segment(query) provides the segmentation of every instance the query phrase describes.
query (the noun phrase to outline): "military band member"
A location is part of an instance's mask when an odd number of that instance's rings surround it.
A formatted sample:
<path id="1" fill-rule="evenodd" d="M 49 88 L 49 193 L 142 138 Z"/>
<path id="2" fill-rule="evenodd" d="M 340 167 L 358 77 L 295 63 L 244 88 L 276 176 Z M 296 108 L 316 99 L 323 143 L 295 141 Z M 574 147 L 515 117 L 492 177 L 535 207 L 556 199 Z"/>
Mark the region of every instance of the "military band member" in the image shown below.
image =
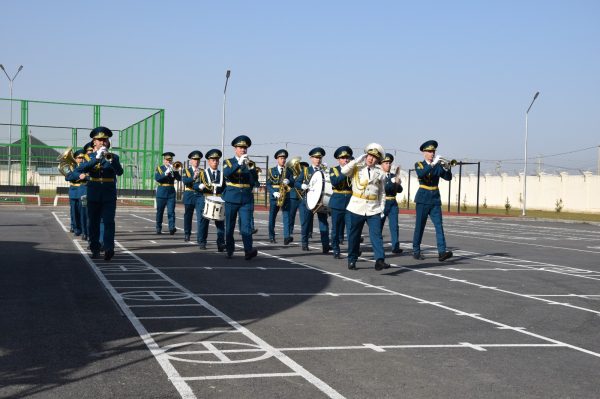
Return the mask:
<path id="1" fill-rule="evenodd" d="M 440 157 L 435 155 L 438 145 L 437 141 L 433 140 L 428 140 L 419 147 L 422 152 L 425 160 L 415 163 L 415 169 L 419 182 L 419 188 L 415 196 L 416 210 L 416 217 L 415 228 L 413 238 L 413 258 L 420 260 L 425 259 L 421 252 L 420 246 L 428 216 L 431 218 L 435 228 L 439 261 L 444 261 L 453 256 L 452 252 L 447 250 L 442 221 L 441 200 L 438 186 L 440 178 L 449 181 L 453 178 L 450 170 L 443 167 L 440 162 Z"/>
<path id="2" fill-rule="evenodd" d="M 359 254 L 361 232 L 365 222 L 368 224 L 370 240 L 374 253 L 376 271 L 391 267 L 385 261 L 385 256 L 383 245 L 381 222 L 385 205 L 385 199 L 384 174 L 377 164 L 384 158 L 384 149 L 379 145 L 374 143 L 366 147 L 366 153 L 351 161 L 341 168 L 343 174 L 352 178 L 352 195 L 347 208 L 351 215 L 350 220 L 351 226 L 348 241 L 348 268 L 352 270 L 356 269 L 356 264 Z"/>
<path id="3" fill-rule="evenodd" d="M 87 200 L 87 181 L 89 181 L 89 175 L 85 174 L 86 184 L 82 184 L 80 187 L 81 203 L 81 211 L 82 235 L 82 240 L 89 240 L 89 230 Z M 82 153 L 80 157 L 82 161 L 85 161 L 85 155 L 89 155 L 94 151 L 92 142 L 89 142 L 84 145 Z M 103 225 L 101 221 L 101 226 L 100 235 L 103 236 Z"/>
<path id="4" fill-rule="evenodd" d="M 303 190 L 297 187 L 294 182 L 294 186 L 291 187 L 292 189 L 289 194 L 290 205 L 289 206 L 289 237 L 293 240 L 294 229 L 295 225 L 296 215 L 301 203 L 303 199 Z M 299 177 L 301 169 L 302 170 L 309 165 L 305 162 L 299 162 L 297 175 L 292 175 L 295 183 Z M 303 212 L 299 212 L 300 222 L 301 226 L 304 216 Z"/>
<path id="5" fill-rule="evenodd" d="M 172 235 L 176 232 L 175 217 L 176 194 L 175 185 L 175 181 L 181 181 L 181 175 L 179 171 L 174 170 L 172 162 L 175 154 L 171 152 L 166 152 L 162 154 L 163 158 L 163 165 L 157 166 L 155 173 L 155 179 L 158 183 L 156 194 L 156 201 L 157 205 L 156 216 L 156 234 L 162 234 L 162 226 L 165 207 L 167 208 L 169 234 Z"/>
<path id="6" fill-rule="evenodd" d="M 399 254 L 404 251 L 399 246 L 399 239 L 398 216 L 399 210 L 396 198 L 396 194 L 401 193 L 403 190 L 399 177 L 391 173 L 391 166 L 394 160 L 393 154 L 386 153 L 386 154 L 381 163 L 381 167 L 385 175 L 385 191 L 386 199 L 385 203 L 384 216 L 382 219 L 382 230 L 384 226 L 387 218 L 389 217 L 389 226 L 392 244 L 392 253 Z"/>
<path id="7" fill-rule="evenodd" d="M 83 150 L 78 150 L 73 153 L 76 162 L 75 166 L 70 167 L 71 171 L 65 176 L 65 180 L 70 183 L 69 192 L 70 211 L 72 228 L 75 236 L 88 235 L 84 227 L 82 219 L 81 186 L 86 184 L 86 175 L 83 173 L 75 173 L 76 168 L 80 165 L 83 160 Z"/>
<path id="8" fill-rule="evenodd" d="M 225 160 L 223 168 L 223 175 L 226 182 L 226 186 L 223 195 L 223 199 L 225 202 L 225 233 L 227 257 L 231 258 L 233 254 L 235 245 L 234 234 L 238 213 L 241 221 L 241 227 L 240 231 L 244 247 L 245 255 L 245 259 L 249 260 L 257 255 L 257 250 L 253 247 L 252 226 L 252 221 L 254 209 L 254 200 L 253 189 L 258 181 L 258 176 L 255 164 L 248 157 L 247 150 L 251 145 L 251 141 L 249 137 L 242 135 L 235 138 L 231 143 L 235 151 L 235 156 Z"/>
<path id="9" fill-rule="evenodd" d="M 198 150 L 194 150 L 188 155 L 189 163 L 189 167 L 184 170 L 182 174 L 182 182 L 184 186 L 183 200 L 184 208 L 184 241 L 187 242 L 190 240 L 194 210 L 196 211 L 197 227 L 197 242 L 200 243 L 200 221 L 203 208 L 203 203 L 197 201 L 202 194 L 194 189 L 194 184 L 198 179 L 203 170 L 198 166 L 203 156 L 202 152 Z"/>
<path id="10" fill-rule="evenodd" d="M 350 229 L 350 213 L 346 209 L 352 195 L 351 179 L 341 172 L 341 168 L 348 163 L 353 154 L 352 148 L 346 146 L 341 146 L 335 151 L 334 156 L 338 161 L 339 165 L 331 168 L 329 172 L 333 192 L 329 201 L 329 207 L 331 211 L 331 241 L 334 259 L 341 259 L 340 243 L 344 235 L 344 229 Z"/>
<path id="11" fill-rule="evenodd" d="M 92 252 L 92 258 L 98 258 L 100 250 L 100 220 L 104 223 L 103 245 L 105 250 L 104 259 L 109 261 L 114 255 L 115 218 L 117 194 L 117 184 L 116 177 L 123 175 L 123 169 L 120 163 L 118 155 L 114 154 L 107 160 L 108 150 L 110 146 L 109 138 L 112 137 L 112 130 L 101 126 L 92 130 L 90 134 L 94 152 L 85 156 L 85 160 L 76 168 L 76 173 L 89 173 L 89 180 L 87 186 L 87 201 L 89 221 L 90 248 Z"/>
<path id="12" fill-rule="evenodd" d="M 290 235 L 289 226 L 289 208 L 290 206 L 289 191 L 293 190 L 293 180 L 292 171 L 286 167 L 286 161 L 288 157 L 288 153 L 284 148 L 277 151 L 274 155 L 277 165 L 271 168 L 267 172 L 266 185 L 269 195 L 269 221 L 268 228 L 270 243 L 276 243 L 275 234 L 275 226 L 277 214 L 281 208 L 283 222 L 284 245 L 288 245 L 293 239 Z M 279 202 L 283 205 L 278 206 Z"/>
<path id="13" fill-rule="evenodd" d="M 306 192 L 308 185 L 312 176 L 316 171 L 325 170 L 325 168 L 322 164 L 322 159 L 326 154 L 324 149 L 320 147 L 314 147 L 309 153 L 310 159 L 312 164 L 308 167 L 303 168 L 298 178 L 295 182 L 295 187 Z M 309 250 L 308 244 L 309 236 L 312 231 L 314 218 L 313 212 L 307 207 L 306 198 L 300 204 L 300 211 L 303 215 L 302 226 L 302 250 L 307 251 Z M 329 244 L 329 226 L 326 213 L 317 212 L 319 223 L 319 229 L 321 237 L 322 252 L 326 254 L 331 248 Z"/>
<path id="14" fill-rule="evenodd" d="M 223 153 L 217 149 L 211 149 L 206 154 L 208 168 L 204 169 L 198 181 L 194 186 L 200 193 L 202 198 L 198 199 L 201 211 L 197 216 L 199 219 L 199 249 L 206 249 L 210 219 L 201 216 L 205 201 L 206 196 L 221 196 L 224 190 L 224 180 L 222 186 L 218 187 L 221 180 L 221 173 L 218 169 L 219 163 Z M 215 225 L 217 229 L 217 240 L 216 240 L 218 252 L 223 252 L 225 249 L 225 221 L 221 220 L 215 220 Z"/>

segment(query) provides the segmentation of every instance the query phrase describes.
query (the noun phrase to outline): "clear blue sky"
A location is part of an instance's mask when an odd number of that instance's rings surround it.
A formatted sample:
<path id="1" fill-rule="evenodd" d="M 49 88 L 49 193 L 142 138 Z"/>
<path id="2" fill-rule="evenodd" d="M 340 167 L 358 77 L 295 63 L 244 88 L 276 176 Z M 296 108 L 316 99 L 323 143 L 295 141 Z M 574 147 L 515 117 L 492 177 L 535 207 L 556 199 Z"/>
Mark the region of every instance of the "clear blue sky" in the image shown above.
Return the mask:
<path id="1" fill-rule="evenodd" d="M 232 69 L 228 92 L 227 145 L 234 135 L 247 133 L 255 143 L 249 153 L 270 155 L 287 141 L 290 154 L 304 156 L 316 144 L 326 147 L 330 164 L 335 147 L 347 144 L 360 151 L 368 142 L 380 142 L 389 152 L 395 151 L 404 168 L 420 159 L 419 144 L 432 137 L 440 142 L 439 153 L 453 159 L 484 160 L 483 170 L 494 170 L 499 159 L 503 171 L 512 172 L 522 168 L 525 112 L 536 90 L 541 92 L 529 115 L 529 154 L 533 157 L 593 148 L 560 156 L 544 158 L 544 169 L 596 170 L 600 135 L 600 1 L 300 1 L 92 1 L 2 1 L 0 61 L 12 73 L 21 63 L 25 67 L 15 82 L 14 97 L 23 98 L 166 108 L 165 150 L 173 150 L 181 160 L 193 149 L 206 150 L 220 144 L 222 99 L 225 70 Z M 0 97 L 8 97 L 8 83 L 4 75 L 0 76 Z"/>

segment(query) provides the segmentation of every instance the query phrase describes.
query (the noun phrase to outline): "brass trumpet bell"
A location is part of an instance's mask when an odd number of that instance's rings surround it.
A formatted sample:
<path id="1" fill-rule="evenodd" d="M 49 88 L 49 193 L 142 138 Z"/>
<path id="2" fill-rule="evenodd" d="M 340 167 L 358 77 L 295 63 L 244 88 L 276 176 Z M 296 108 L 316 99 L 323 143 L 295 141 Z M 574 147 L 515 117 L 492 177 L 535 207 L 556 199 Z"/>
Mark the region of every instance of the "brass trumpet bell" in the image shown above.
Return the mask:
<path id="1" fill-rule="evenodd" d="M 183 168 L 183 163 L 180 161 L 175 161 L 172 165 L 173 170 L 178 172 L 182 170 Z"/>
<path id="2" fill-rule="evenodd" d="M 62 154 L 58 156 L 56 160 L 59 162 L 58 169 L 60 173 L 64 176 L 71 172 L 71 171 L 77 164 L 75 159 L 73 155 L 73 147 L 68 147 Z"/>

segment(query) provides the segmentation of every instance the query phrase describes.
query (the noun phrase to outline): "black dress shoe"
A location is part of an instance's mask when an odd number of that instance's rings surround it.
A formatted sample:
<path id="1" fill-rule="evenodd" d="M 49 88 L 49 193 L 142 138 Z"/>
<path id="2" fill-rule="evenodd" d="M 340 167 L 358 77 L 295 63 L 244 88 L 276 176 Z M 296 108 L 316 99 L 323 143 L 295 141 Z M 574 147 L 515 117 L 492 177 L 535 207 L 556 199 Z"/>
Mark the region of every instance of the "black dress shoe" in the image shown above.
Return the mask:
<path id="1" fill-rule="evenodd" d="M 88 236 L 84 234 L 84 235 L 81 236 L 82 241 L 86 241 L 88 240 Z"/>
<path id="2" fill-rule="evenodd" d="M 334 252 L 333 257 L 336 259 L 341 259 L 341 254 L 336 252 Z"/>
<path id="3" fill-rule="evenodd" d="M 393 249 L 392 252 L 392 253 L 396 254 L 400 254 L 404 251 L 401 248 L 397 247 Z"/>
<path id="4" fill-rule="evenodd" d="M 207 249 L 206 244 L 199 244 L 199 249 L 201 250 L 205 250 Z"/>
<path id="5" fill-rule="evenodd" d="M 453 253 L 450 251 L 446 251 L 440 254 L 439 255 L 439 261 L 444 261 L 452 257 L 453 257 Z"/>
<path id="6" fill-rule="evenodd" d="M 309 247 L 308 246 L 304 246 L 303 244 L 302 249 L 304 251 L 309 251 Z"/>
<path id="7" fill-rule="evenodd" d="M 233 255 L 233 252 L 227 252 L 226 257 L 227 259 L 231 259 Z"/>
<path id="8" fill-rule="evenodd" d="M 72 228 L 70 228 L 69 232 L 72 233 L 74 232 L 74 229 Z"/>
<path id="9" fill-rule="evenodd" d="M 270 243 L 274 244 L 278 242 L 273 238 L 271 240 L 270 238 Z"/>
<path id="10" fill-rule="evenodd" d="M 105 261 L 109 261 L 114 255 L 114 250 L 110 249 L 105 251 L 104 258 Z"/>
<path id="11" fill-rule="evenodd" d="M 348 269 L 350 270 L 354 270 L 358 269 L 356 267 L 356 262 L 352 262 L 348 263 Z"/>
<path id="12" fill-rule="evenodd" d="M 257 256 L 257 249 L 253 248 L 253 249 L 246 253 L 245 256 L 245 260 L 249 260 Z"/>
<path id="13" fill-rule="evenodd" d="M 100 252 L 105 252 L 105 249 L 103 245 L 101 245 L 100 250 Z"/>
<path id="14" fill-rule="evenodd" d="M 156 230 L 156 234 L 159 235 L 163 234 L 162 233 L 162 231 L 160 230 Z"/>
<path id="15" fill-rule="evenodd" d="M 360 243 L 363 243 L 364 241 L 364 237 L 361 236 L 360 239 Z"/>
<path id="16" fill-rule="evenodd" d="M 378 259 L 375 264 L 375 270 L 380 271 L 380 270 L 389 268 L 390 266 L 389 264 L 385 263 L 384 259 Z"/>
<path id="17" fill-rule="evenodd" d="M 92 259 L 96 259 L 100 257 L 100 252 L 98 251 L 93 251 L 91 257 Z"/>
<path id="18" fill-rule="evenodd" d="M 322 253 L 325 254 L 329 253 L 330 249 L 331 251 L 331 246 L 327 245 L 322 248 Z"/>
<path id="19" fill-rule="evenodd" d="M 189 234 L 185 234 L 184 236 L 184 240 L 185 242 L 189 242 L 190 240 L 190 236 Z"/>
<path id="20" fill-rule="evenodd" d="M 252 230 L 252 234 L 256 234 L 258 232 L 258 228 L 257 230 L 256 228 Z"/>
<path id="21" fill-rule="evenodd" d="M 172 235 L 174 235 L 177 230 L 177 228 L 175 228 L 170 230 L 169 229 L 169 234 Z"/>
<path id="22" fill-rule="evenodd" d="M 217 247 L 218 252 L 224 252 L 225 248 L 225 246 L 223 245 L 219 245 L 218 243 L 218 249 Z"/>
<path id="23" fill-rule="evenodd" d="M 284 245 L 289 245 L 289 242 L 290 244 L 293 240 L 293 237 L 287 237 L 289 238 L 284 238 Z"/>
<path id="24" fill-rule="evenodd" d="M 425 257 L 420 253 L 413 253 L 413 258 L 417 260 L 425 260 Z"/>

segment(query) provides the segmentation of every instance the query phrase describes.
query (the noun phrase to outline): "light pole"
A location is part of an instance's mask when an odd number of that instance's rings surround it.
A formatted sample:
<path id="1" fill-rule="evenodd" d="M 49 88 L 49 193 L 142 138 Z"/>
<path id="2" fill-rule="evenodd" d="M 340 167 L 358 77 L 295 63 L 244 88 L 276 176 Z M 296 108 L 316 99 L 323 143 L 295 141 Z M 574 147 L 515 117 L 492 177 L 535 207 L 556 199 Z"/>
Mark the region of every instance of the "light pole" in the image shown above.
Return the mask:
<path id="1" fill-rule="evenodd" d="M 540 93 L 538 90 L 535 94 L 526 112 L 525 119 L 525 142 L 524 165 L 523 188 L 523 199 L 522 216 L 526 216 L 526 188 L 527 166 L 527 152 L 528 130 L 528 114 L 533 104 Z"/>
<path id="2" fill-rule="evenodd" d="M 11 79 L 7 72 L 2 64 L 0 64 L 0 70 L 1 68 L 9 80 L 10 98 L 10 115 L 9 130 L 8 163 L 8 185 L 11 185 L 11 166 L 12 132 L 12 123 L 13 101 L 13 82 L 16 78 L 19 73 L 24 67 L 20 65 L 17 71 Z"/>

